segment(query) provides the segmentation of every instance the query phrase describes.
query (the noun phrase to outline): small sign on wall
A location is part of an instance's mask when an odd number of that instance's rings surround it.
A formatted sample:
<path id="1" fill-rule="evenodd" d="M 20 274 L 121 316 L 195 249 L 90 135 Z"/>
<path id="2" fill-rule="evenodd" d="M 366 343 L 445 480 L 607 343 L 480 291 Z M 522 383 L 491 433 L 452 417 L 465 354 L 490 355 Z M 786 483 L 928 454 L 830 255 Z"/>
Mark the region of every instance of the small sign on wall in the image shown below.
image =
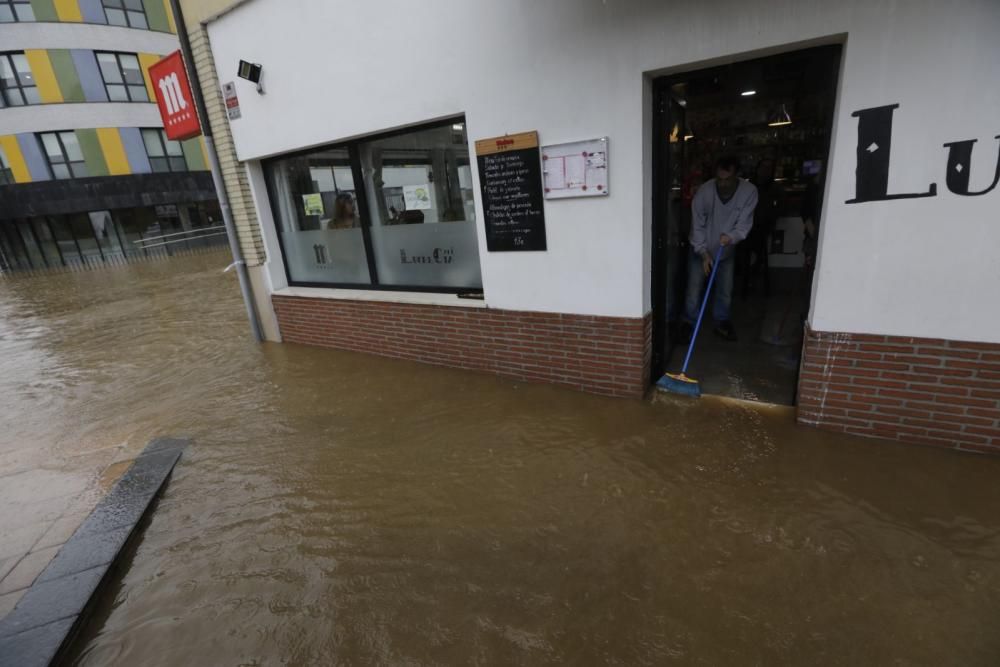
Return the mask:
<path id="1" fill-rule="evenodd" d="M 598 139 L 552 145 L 542 147 L 542 153 L 545 199 L 555 199 L 578 197 L 597 197 L 609 195 L 608 176 L 608 138 L 604 137 Z"/>
<path id="2" fill-rule="evenodd" d="M 222 85 L 225 103 L 227 111 L 227 116 L 229 120 L 233 120 L 241 118 L 240 106 L 237 93 L 234 82 L 227 82 Z"/>

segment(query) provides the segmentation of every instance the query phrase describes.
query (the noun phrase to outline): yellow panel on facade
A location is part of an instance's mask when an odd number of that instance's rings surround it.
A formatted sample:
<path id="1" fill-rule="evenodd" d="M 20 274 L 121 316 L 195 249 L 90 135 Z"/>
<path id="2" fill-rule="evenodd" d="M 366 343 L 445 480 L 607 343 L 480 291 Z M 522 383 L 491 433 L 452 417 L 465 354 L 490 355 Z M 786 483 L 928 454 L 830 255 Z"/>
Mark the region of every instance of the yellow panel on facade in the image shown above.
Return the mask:
<path id="1" fill-rule="evenodd" d="M 58 17 L 61 22 L 82 22 L 83 20 L 79 4 L 79 0 L 52 0 Z"/>
<path id="2" fill-rule="evenodd" d="M 148 70 L 150 66 L 162 59 L 162 56 L 154 54 L 140 53 L 138 56 L 149 96 L 150 100 L 155 103 L 156 99 L 156 95 Z"/>
<path id="3" fill-rule="evenodd" d="M 31 176 L 25 160 L 19 146 L 15 135 L 7 135 L 5 136 L 0 136 L 0 146 L 11 170 L 15 183 L 27 183 L 32 181 Z"/>
<path id="4" fill-rule="evenodd" d="M 204 136 L 199 137 L 199 141 L 204 162 L 206 169 L 210 169 L 210 163 L 208 155 L 207 148 L 205 143 Z"/>
<path id="5" fill-rule="evenodd" d="M 37 86 L 40 98 L 42 103 L 59 103 L 64 101 L 50 60 L 46 51 L 37 49 L 29 49 L 24 52 Z"/>
<path id="6" fill-rule="evenodd" d="M 176 34 L 177 30 L 171 6 L 170 0 L 163 0 L 170 32 Z"/>
<path id="7" fill-rule="evenodd" d="M 117 128 L 98 128 L 96 132 L 110 175 L 125 175 L 131 173 L 129 164 L 124 146 L 119 132 Z"/>

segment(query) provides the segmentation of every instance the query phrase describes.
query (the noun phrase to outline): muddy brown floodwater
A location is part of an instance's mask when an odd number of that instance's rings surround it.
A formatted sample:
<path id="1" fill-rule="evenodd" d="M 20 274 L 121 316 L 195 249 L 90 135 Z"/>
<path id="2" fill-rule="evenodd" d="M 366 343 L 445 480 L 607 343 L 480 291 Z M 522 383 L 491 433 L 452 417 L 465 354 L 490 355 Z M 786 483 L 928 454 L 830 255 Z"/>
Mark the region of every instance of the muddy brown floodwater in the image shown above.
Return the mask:
<path id="1" fill-rule="evenodd" d="M 219 254 L 100 271 L 0 281 L 0 375 L 4 448 L 28 443 L 39 452 L 129 442 L 136 450 L 153 435 L 187 435 L 195 438 L 81 636 L 71 663 L 82 665 L 557 664 L 841 664 L 1000 665 L 1000 460 L 839 436 L 796 427 L 787 411 L 712 400 L 614 400 L 459 371 L 308 347 L 251 344 L 233 276 L 219 272 L 227 260 Z"/>

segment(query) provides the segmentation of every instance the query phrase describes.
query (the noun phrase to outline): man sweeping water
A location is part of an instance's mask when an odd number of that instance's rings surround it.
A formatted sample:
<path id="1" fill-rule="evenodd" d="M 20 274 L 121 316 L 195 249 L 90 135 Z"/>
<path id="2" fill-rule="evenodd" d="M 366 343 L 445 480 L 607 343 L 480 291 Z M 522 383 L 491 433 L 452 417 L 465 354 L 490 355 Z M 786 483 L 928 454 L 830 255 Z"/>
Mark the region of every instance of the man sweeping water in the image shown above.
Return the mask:
<path id="1" fill-rule="evenodd" d="M 738 177 L 739 163 L 736 157 L 729 156 L 719 159 L 716 165 L 716 177 L 704 183 L 698 190 L 692 202 L 692 227 L 690 235 L 691 250 L 685 309 L 685 335 L 690 341 L 681 371 L 677 374 L 666 373 L 657 383 L 657 387 L 664 391 L 693 396 L 700 396 L 700 384 L 686 374 L 713 284 L 717 282 L 713 313 L 716 323 L 716 333 L 727 340 L 736 341 L 737 335 L 731 321 L 730 311 L 734 274 L 734 246 L 746 238 L 753 226 L 753 213 L 757 203 L 758 195 L 756 187 L 747 181 Z"/>
<path id="2" fill-rule="evenodd" d="M 758 199 L 757 188 L 750 182 L 739 177 L 739 159 L 734 156 L 726 156 L 717 160 L 715 178 L 707 181 L 699 187 L 692 202 L 692 225 L 689 239 L 692 252 L 689 258 L 688 282 L 686 291 L 684 336 L 686 342 L 698 317 L 702 294 L 706 279 L 711 273 L 718 250 L 722 247 L 717 272 L 713 310 L 716 334 L 729 341 L 737 340 L 736 330 L 731 320 L 731 300 L 734 280 L 735 246 L 747 237 L 753 225 L 753 215 Z"/>

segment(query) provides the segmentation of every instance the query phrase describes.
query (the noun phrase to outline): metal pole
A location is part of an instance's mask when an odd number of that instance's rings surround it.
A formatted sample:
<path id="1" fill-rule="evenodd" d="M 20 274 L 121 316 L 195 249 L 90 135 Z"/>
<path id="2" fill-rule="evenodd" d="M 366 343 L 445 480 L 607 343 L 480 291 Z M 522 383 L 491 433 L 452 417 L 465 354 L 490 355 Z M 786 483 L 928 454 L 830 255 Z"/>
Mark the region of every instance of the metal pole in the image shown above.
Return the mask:
<path id="1" fill-rule="evenodd" d="M 255 306 L 249 277 L 234 223 L 228 197 L 219 163 L 207 110 L 201 88 L 200 80 L 195 67 L 189 39 L 180 5 L 178 0 L 169 0 L 174 16 L 183 57 L 191 84 L 193 98 L 199 115 L 211 172 L 228 238 L 229 244 L 237 274 L 253 337 L 256 342 L 261 342 L 263 337 Z"/>

